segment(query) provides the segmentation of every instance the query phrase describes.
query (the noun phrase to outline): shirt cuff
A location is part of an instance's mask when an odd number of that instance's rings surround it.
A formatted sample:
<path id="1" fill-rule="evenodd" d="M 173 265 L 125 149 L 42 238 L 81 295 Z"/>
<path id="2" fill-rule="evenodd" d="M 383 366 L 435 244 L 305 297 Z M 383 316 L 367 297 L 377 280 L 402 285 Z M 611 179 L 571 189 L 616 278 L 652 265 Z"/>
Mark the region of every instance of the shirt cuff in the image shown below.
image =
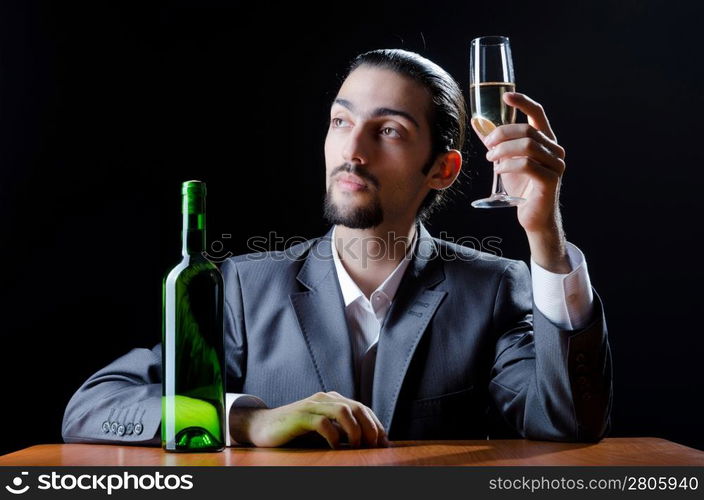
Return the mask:
<path id="1" fill-rule="evenodd" d="M 593 294 L 584 254 L 574 245 L 568 242 L 566 248 L 569 262 L 572 270 L 569 274 L 559 274 L 548 271 L 537 264 L 531 259 L 531 271 L 534 302 L 538 310 L 550 321 L 562 329 L 575 330 L 586 326 L 590 319 L 593 311 Z"/>
<path id="2" fill-rule="evenodd" d="M 231 436 L 230 431 L 230 411 L 233 406 L 240 408 L 244 407 L 249 408 L 267 408 L 267 405 L 259 398 L 255 396 L 246 394 L 226 393 L 226 418 L 227 440 L 227 446 L 234 446 L 238 444 Z"/>

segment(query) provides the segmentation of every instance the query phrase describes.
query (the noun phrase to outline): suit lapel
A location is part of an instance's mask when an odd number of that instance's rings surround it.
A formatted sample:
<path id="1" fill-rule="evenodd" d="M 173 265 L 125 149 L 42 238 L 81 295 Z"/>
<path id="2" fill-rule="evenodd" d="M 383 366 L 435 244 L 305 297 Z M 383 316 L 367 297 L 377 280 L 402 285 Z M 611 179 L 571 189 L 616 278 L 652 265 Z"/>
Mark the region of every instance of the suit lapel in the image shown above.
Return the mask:
<path id="1" fill-rule="evenodd" d="M 307 287 L 307 291 L 290 294 L 290 300 L 309 351 L 323 391 L 336 391 L 348 398 L 353 398 L 355 394 L 352 353 L 343 300 L 333 262 L 331 241 L 332 229 L 327 234 L 311 247 L 303 265 L 297 276 L 298 281 Z"/>
<path id="2" fill-rule="evenodd" d="M 377 348 L 372 399 L 372 408 L 388 432 L 390 427 L 402 384 L 414 353 L 431 319 L 447 292 L 428 289 L 444 279 L 443 267 L 434 240 L 422 224 L 419 224 L 419 239 L 414 256 L 401 282 L 391 308 L 382 327 Z"/>

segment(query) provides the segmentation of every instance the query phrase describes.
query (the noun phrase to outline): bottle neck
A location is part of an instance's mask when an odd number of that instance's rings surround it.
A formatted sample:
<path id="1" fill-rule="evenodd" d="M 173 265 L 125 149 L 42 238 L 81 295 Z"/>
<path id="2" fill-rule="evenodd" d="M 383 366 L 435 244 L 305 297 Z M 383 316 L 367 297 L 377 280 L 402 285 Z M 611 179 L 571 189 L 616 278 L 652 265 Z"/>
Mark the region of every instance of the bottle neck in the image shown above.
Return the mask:
<path id="1" fill-rule="evenodd" d="M 197 213 L 187 213 L 183 212 L 182 247 L 182 256 L 191 256 L 200 254 L 206 249 L 206 237 L 205 212 Z"/>

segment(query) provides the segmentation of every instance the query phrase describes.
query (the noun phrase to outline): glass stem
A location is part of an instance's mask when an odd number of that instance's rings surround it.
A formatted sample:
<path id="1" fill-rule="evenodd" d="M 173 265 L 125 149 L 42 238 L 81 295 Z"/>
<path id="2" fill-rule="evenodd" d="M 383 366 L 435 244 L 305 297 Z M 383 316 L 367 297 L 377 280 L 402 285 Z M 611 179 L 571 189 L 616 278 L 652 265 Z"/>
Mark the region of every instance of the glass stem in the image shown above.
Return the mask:
<path id="1" fill-rule="evenodd" d="M 494 190 L 493 194 L 494 196 L 499 195 L 508 195 L 504 187 L 501 179 L 501 175 L 497 173 L 494 173 L 495 180 L 494 181 Z"/>

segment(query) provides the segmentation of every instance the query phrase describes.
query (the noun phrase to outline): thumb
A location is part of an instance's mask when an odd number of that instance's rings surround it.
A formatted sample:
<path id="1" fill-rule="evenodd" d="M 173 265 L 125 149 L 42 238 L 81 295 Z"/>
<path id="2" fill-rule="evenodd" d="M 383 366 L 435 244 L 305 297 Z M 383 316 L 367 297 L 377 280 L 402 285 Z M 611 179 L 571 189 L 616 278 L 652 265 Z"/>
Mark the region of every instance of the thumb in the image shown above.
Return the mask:
<path id="1" fill-rule="evenodd" d="M 496 129 L 496 125 L 489 120 L 483 117 L 479 116 L 474 116 L 470 121 L 472 128 L 482 141 L 494 130 Z"/>

